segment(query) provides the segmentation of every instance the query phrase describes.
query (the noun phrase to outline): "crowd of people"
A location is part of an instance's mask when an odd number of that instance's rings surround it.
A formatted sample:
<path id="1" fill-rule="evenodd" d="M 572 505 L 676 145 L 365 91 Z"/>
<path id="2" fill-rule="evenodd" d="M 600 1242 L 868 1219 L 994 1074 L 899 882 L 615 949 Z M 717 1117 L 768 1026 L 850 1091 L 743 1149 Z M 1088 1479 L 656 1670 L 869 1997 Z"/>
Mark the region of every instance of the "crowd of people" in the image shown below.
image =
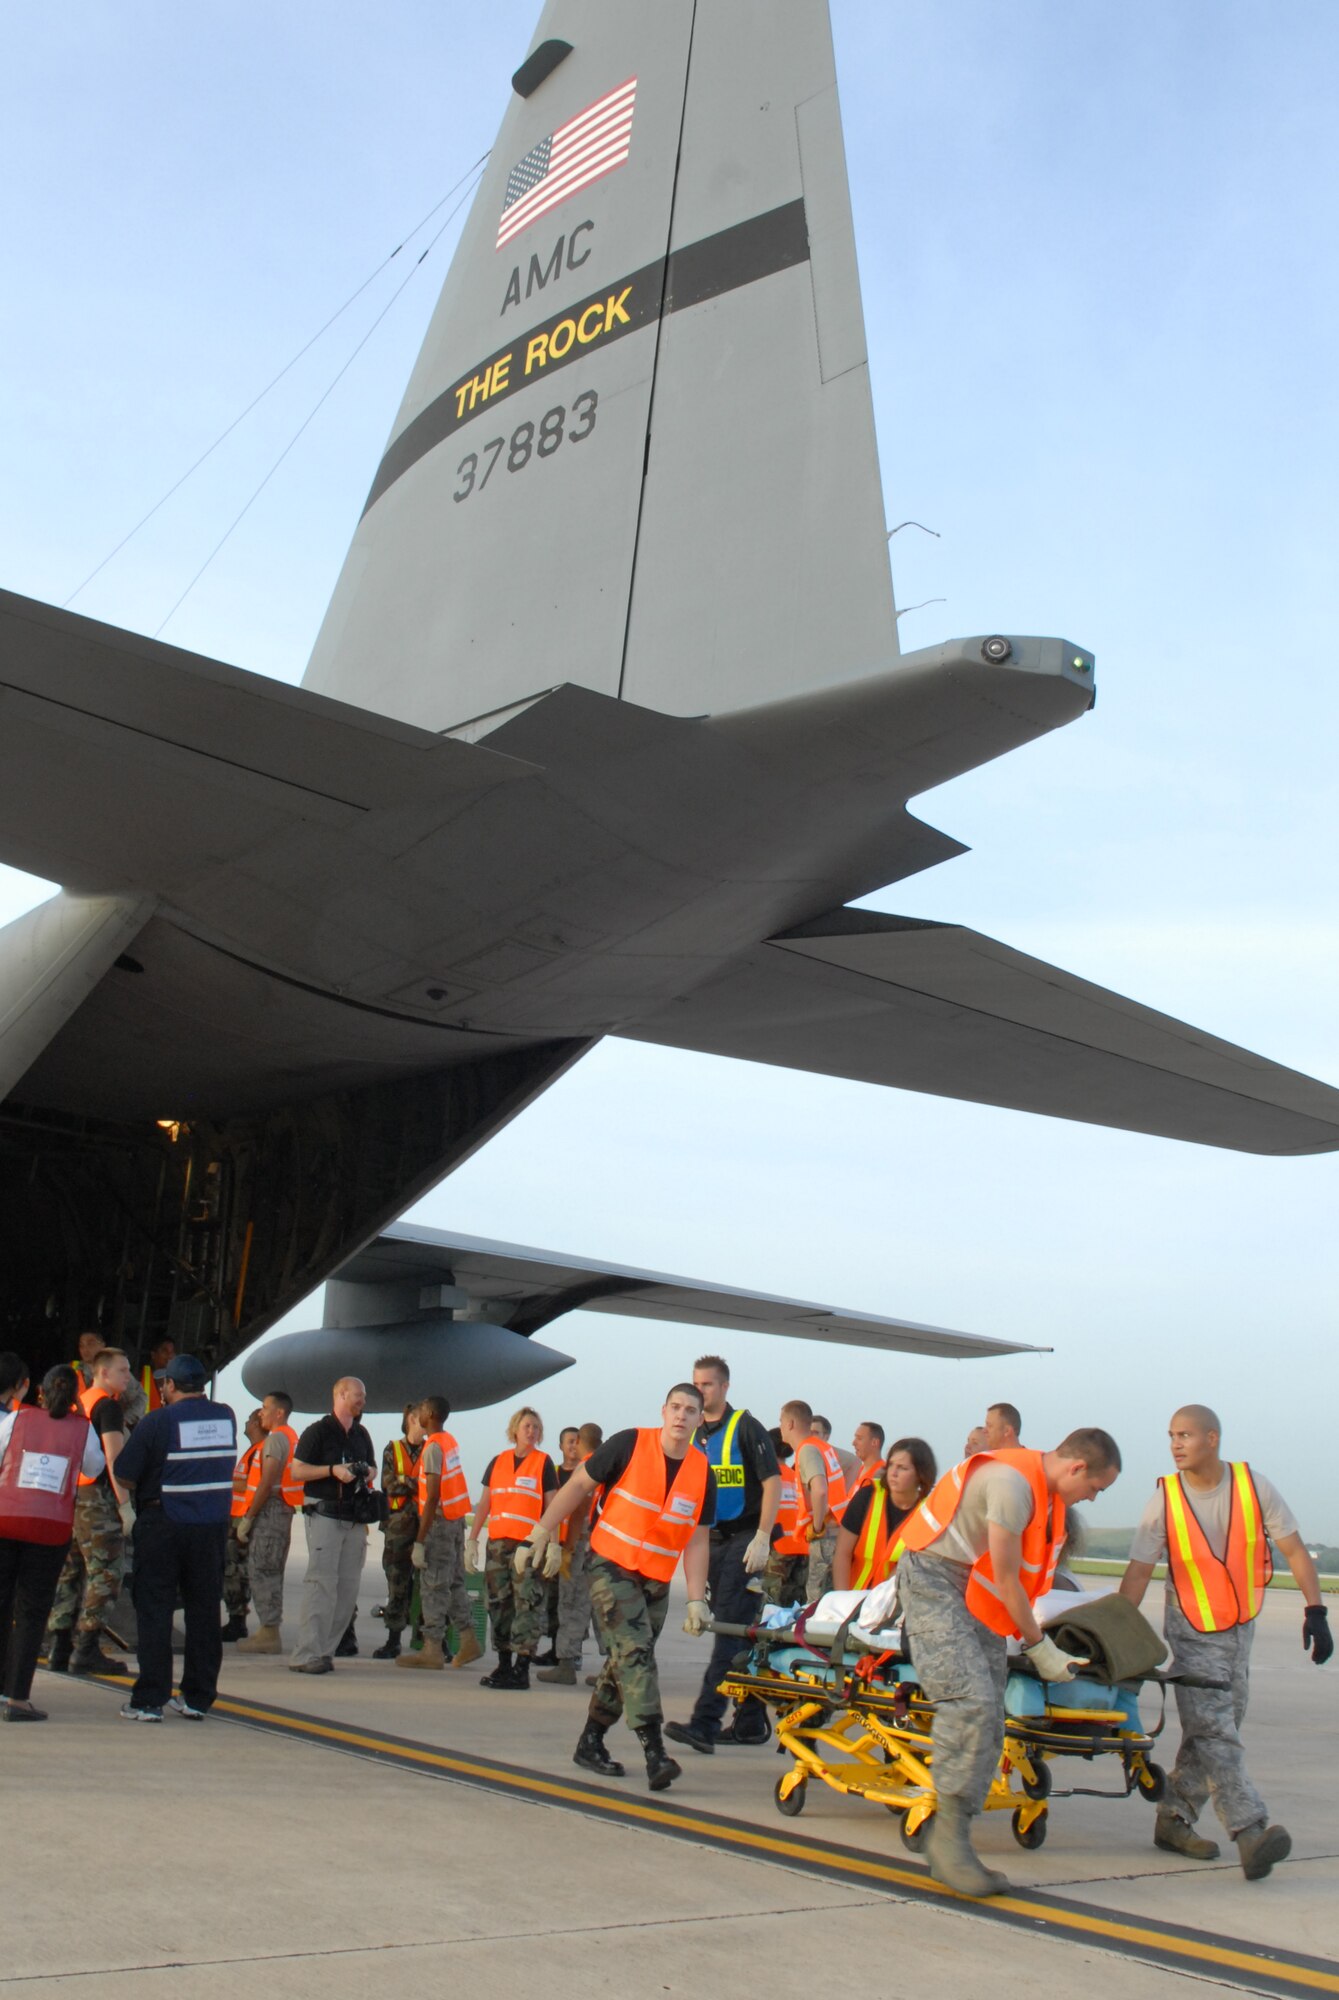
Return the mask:
<path id="1" fill-rule="evenodd" d="M 1109 1488 L 1122 1470 L 1119 1446 L 1102 1428 L 1076 1428 L 1049 1451 L 1023 1445 L 1020 1411 L 996 1402 L 943 1473 L 928 1442 L 862 1419 L 845 1449 L 806 1400 L 786 1401 L 773 1428 L 731 1399 L 727 1362 L 708 1354 L 666 1396 L 657 1422 L 605 1435 L 593 1422 L 563 1429 L 555 1465 L 537 1409 L 520 1407 L 473 1488 L 440 1395 L 410 1405 L 378 1468 L 357 1378 L 335 1383 L 329 1412 L 297 1433 L 288 1394 L 275 1390 L 245 1420 L 240 1454 L 234 1412 L 209 1398 L 204 1365 L 164 1343 L 137 1372 L 122 1352 L 84 1334 L 74 1361 L 50 1370 L 35 1395 L 20 1357 L 0 1354 L 0 1716 L 11 1723 L 46 1719 L 30 1698 L 38 1658 L 58 1673 L 126 1672 L 104 1640 L 134 1644 L 139 1668 L 120 1715 L 136 1722 L 204 1718 L 215 1699 L 225 1643 L 251 1655 L 282 1653 L 285 1576 L 295 1515 L 302 1513 L 307 1555 L 289 1671 L 320 1676 L 357 1648 L 354 1617 L 371 1531 L 382 1533 L 384 1639 L 372 1657 L 412 1671 L 460 1671 L 484 1657 L 468 1577 L 481 1574 L 495 1663 L 479 1681 L 490 1692 L 527 1692 L 532 1679 L 575 1687 L 592 1628 L 600 1655 L 573 1761 L 604 1778 L 625 1776 L 606 1739 L 621 1718 L 638 1738 L 652 1791 L 683 1776 L 669 1743 L 702 1755 L 766 1742 L 771 1730 L 762 1704 L 721 1694 L 738 1641 L 719 1630 L 687 1719 L 665 1720 L 655 1657 L 674 1577 L 682 1567 L 688 1634 L 756 1622 L 760 1601 L 797 1606 L 895 1581 L 906 1646 L 930 1703 L 936 1802 L 928 1847 L 932 1874 L 966 1895 L 993 1895 L 1008 1885 L 977 1856 L 969 1836 L 1002 1751 L 1007 1644 L 1019 1643 L 1044 1682 L 1068 1681 L 1085 1666 L 1043 1632 L 1034 1609 L 1076 1540 L 1072 1509 Z M 1220 1851 L 1194 1827 L 1211 1800 L 1250 1880 L 1265 1876 L 1291 1845 L 1247 1775 L 1240 1731 L 1246 1710 L 1251 1639 L 1277 1548 L 1303 1594 L 1303 1643 L 1319 1665 L 1333 1652 L 1315 1566 L 1278 1489 L 1244 1462 L 1224 1462 L 1215 1412 L 1195 1403 L 1172 1415 L 1172 1465 L 1143 1513 L 1119 1591 L 1138 1607 L 1157 1564 L 1166 1564 L 1165 1634 L 1190 1685 L 1176 1686 L 1182 1741 L 1154 1827 L 1157 1846 L 1200 1860 Z M 173 1617 L 186 1624 L 180 1686 L 173 1692 Z M 128 1573 L 135 1625 L 128 1627 L 121 1586 Z"/>

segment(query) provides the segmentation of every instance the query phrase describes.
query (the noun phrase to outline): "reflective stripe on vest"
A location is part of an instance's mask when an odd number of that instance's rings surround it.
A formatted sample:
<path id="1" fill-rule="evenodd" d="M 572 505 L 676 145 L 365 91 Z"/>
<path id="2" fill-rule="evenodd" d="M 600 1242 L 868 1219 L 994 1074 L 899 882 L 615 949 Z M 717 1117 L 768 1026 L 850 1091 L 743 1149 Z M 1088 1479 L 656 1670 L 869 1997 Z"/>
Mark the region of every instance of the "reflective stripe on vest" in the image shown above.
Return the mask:
<path id="1" fill-rule="evenodd" d="M 1182 1612 L 1195 1629 L 1209 1634 L 1252 1622 L 1258 1616 L 1273 1567 L 1262 1512 L 1248 1464 L 1237 1461 L 1229 1464 L 1230 1489 L 1228 1530 L 1224 1559 L 1215 1555 L 1177 1474 L 1162 1478 L 1170 1579 Z"/>
<path id="2" fill-rule="evenodd" d="M 881 1480 L 885 1470 L 884 1461 L 878 1460 L 863 1466 L 855 1487 L 854 1491 L 858 1491 Z"/>
<path id="3" fill-rule="evenodd" d="M 112 1401 L 118 1400 L 102 1388 L 93 1385 L 81 1390 L 78 1400 L 83 1414 L 91 1423 L 94 1411 L 99 1403 L 104 1399 Z M 83 1488 L 94 1486 L 101 1475 L 90 1477 L 81 1472 L 78 1477 L 78 1487 Z"/>
<path id="4" fill-rule="evenodd" d="M 865 1521 L 856 1540 L 853 1556 L 849 1588 L 864 1589 L 883 1580 L 886 1573 L 885 1562 L 888 1553 L 887 1496 L 884 1485 L 881 1481 L 873 1487 Z"/>
<path id="5" fill-rule="evenodd" d="M 716 1486 L 716 1519 L 718 1524 L 736 1519 L 744 1511 L 746 1478 L 743 1462 L 733 1457 L 734 1438 L 741 1421 L 746 1412 L 737 1408 L 724 1425 L 708 1436 L 696 1432 L 693 1442 L 707 1457 Z"/>
<path id="6" fill-rule="evenodd" d="M 281 1434 L 288 1440 L 289 1451 L 281 1478 L 280 1489 L 284 1500 L 295 1510 L 301 1510 L 305 1496 L 303 1484 L 290 1477 L 290 1471 L 296 1452 L 299 1437 L 296 1432 L 288 1423 L 275 1426 L 270 1435 Z"/>
<path id="7" fill-rule="evenodd" d="M 1033 1496 L 1033 1515 L 1022 1532 L 1019 1578 L 1030 1603 L 1050 1589 L 1064 1539 L 1065 1504 L 1049 1494 L 1045 1481 L 1042 1453 L 1019 1447 L 972 1455 L 945 1473 L 927 1498 L 903 1524 L 891 1558 L 894 1563 L 904 1551 L 919 1552 L 929 1547 L 948 1528 L 957 1512 L 967 1480 L 977 1467 L 993 1461 L 1011 1466 L 1028 1480 Z M 978 1557 L 971 1567 L 966 1594 L 967 1607 L 979 1621 L 1000 1635 L 1018 1637 L 1018 1630 L 1000 1598 L 988 1552 Z"/>
<path id="8" fill-rule="evenodd" d="M 161 1505 L 168 1520 L 194 1526 L 225 1522 L 231 1513 L 232 1478 L 236 1454 L 236 1427 L 231 1410 L 202 1396 L 183 1398 L 164 1408 L 169 1425 L 169 1440 L 161 1473 Z"/>
<path id="9" fill-rule="evenodd" d="M 525 1540 L 540 1519 L 544 1508 L 544 1468 L 548 1462 L 546 1454 L 536 1448 L 517 1466 L 515 1452 L 510 1449 L 496 1455 L 489 1484 L 490 1507 L 487 1525 L 489 1539 Z"/>
<path id="10" fill-rule="evenodd" d="M 608 1490 L 590 1541 L 591 1553 L 653 1581 L 669 1582 L 703 1512 L 710 1470 L 705 1454 L 691 1443 L 667 1487 L 666 1459 L 658 1426 L 638 1430 L 634 1453 L 620 1480 Z"/>
<path id="11" fill-rule="evenodd" d="M 403 1481 L 411 1483 L 417 1479 L 417 1470 L 422 1451 L 422 1445 L 416 1454 L 404 1438 L 391 1441 L 391 1449 L 394 1467 L 394 1476 Z M 391 1513 L 403 1510 L 409 1503 L 411 1495 L 402 1492 L 388 1496 L 388 1506 Z"/>
<path id="12" fill-rule="evenodd" d="M 793 1465 L 779 1464 L 781 1492 L 776 1523 L 781 1532 L 772 1545 L 773 1554 L 784 1557 L 802 1556 L 808 1554 L 808 1545 L 803 1535 L 798 1532 L 798 1500 L 796 1476 Z"/>
<path id="13" fill-rule="evenodd" d="M 424 1463 L 428 1446 L 436 1445 L 442 1453 L 442 1467 L 438 1484 L 438 1518 L 449 1520 L 463 1519 L 470 1512 L 470 1502 L 466 1478 L 461 1465 L 459 1449 L 456 1440 L 448 1432 L 442 1431 L 430 1435 L 425 1441 L 418 1460 L 417 1481 L 417 1497 L 420 1516 L 427 1510 L 428 1486 Z M 534 1454 L 541 1458 L 540 1507 L 535 1519 L 542 1513 L 542 1454 Z M 490 1506 L 490 1529 L 493 1512 Z"/>
<path id="14" fill-rule="evenodd" d="M 816 1435 L 810 1435 L 796 1451 L 795 1462 L 798 1469 L 799 1454 L 807 1445 L 818 1449 L 824 1460 L 828 1482 L 828 1522 L 825 1522 L 824 1534 L 828 1534 L 829 1526 L 840 1524 L 846 1503 L 845 1477 L 840 1460 L 831 1445 Z M 796 1484 L 798 1514 L 797 1523 L 801 1535 L 805 1535 L 812 1521 L 813 1516 L 806 1488 L 797 1471 Z"/>
<path id="15" fill-rule="evenodd" d="M 252 1479 L 252 1466 L 259 1466 L 259 1457 L 263 1444 L 262 1440 L 249 1446 L 238 1460 L 233 1473 L 232 1488 L 231 1517 L 236 1520 L 246 1513 L 252 1493 L 258 1483 L 259 1473 Z"/>

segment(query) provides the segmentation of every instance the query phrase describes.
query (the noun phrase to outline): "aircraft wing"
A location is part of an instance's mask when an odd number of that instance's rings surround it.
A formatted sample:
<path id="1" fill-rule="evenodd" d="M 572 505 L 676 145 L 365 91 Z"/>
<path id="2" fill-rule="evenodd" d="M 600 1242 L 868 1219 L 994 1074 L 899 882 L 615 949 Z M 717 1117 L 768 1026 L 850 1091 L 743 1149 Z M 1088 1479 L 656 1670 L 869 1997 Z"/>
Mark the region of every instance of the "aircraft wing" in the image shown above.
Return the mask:
<path id="1" fill-rule="evenodd" d="M 1339 1091 L 959 926 L 846 909 L 763 943 L 657 1014 L 618 1031 L 628 1038 L 1250 1152 L 1291 1155 L 1339 1149 Z"/>
<path id="2" fill-rule="evenodd" d="M 1016 1343 L 685 1278 L 569 1256 L 545 1250 L 396 1223 L 341 1267 L 331 1287 L 381 1287 L 388 1304 L 398 1294 L 407 1301 L 408 1288 L 454 1287 L 468 1296 L 468 1312 L 529 1336 L 576 1309 L 725 1330 L 772 1334 L 946 1358 L 970 1358 L 1038 1350 Z M 335 1317 L 347 1318 L 354 1310 L 351 1298 Z"/>

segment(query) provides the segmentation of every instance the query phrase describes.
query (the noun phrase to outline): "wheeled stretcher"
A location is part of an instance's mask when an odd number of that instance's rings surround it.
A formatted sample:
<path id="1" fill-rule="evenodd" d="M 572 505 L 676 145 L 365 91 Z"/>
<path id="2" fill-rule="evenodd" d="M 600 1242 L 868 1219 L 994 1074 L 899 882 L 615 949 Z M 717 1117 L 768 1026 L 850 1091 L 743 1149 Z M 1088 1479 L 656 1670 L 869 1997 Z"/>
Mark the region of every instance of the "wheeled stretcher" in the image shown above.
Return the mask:
<path id="1" fill-rule="evenodd" d="M 779 1746 L 792 1761 L 774 1786 L 777 1809 L 790 1817 L 803 1811 L 811 1778 L 839 1792 L 865 1797 L 898 1815 L 903 1842 L 914 1852 L 923 1845 L 936 1804 L 931 1762 L 932 1706 L 923 1694 L 897 1629 L 869 1632 L 854 1623 L 852 1593 L 832 1593 L 818 1604 L 785 1615 L 786 1623 L 751 1626 L 717 1624 L 715 1630 L 741 1638 L 741 1652 L 719 1691 L 736 1700 L 752 1696 L 765 1703 L 774 1720 Z M 982 1809 L 1010 1812 L 1013 1836 L 1024 1848 L 1038 1848 L 1048 1835 L 1050 1799 L 1076 1795 L 1162 1798 L 1167 1778 L 1150 1754 L 1164 1724 L 1166 1676 L 1154 1673 L 1115 1687 L 1085 1677 L 1060 1685 L 1042 1684 L 1022 1658 L 1012 1660 L 1005 1694 L 1006 1722 L 1003 1754 Z M 1055 1787 L 1054 1762 L 1071 1757 L 1090 1762 L 1114 1758 L 1120 1781 L 1111 1787 Z M 1139 1689 L 1149 1681 L 1158 1685 L 1163 1705 L 1155 1728 L 1145 1731 L 1139 1712 Z"/>

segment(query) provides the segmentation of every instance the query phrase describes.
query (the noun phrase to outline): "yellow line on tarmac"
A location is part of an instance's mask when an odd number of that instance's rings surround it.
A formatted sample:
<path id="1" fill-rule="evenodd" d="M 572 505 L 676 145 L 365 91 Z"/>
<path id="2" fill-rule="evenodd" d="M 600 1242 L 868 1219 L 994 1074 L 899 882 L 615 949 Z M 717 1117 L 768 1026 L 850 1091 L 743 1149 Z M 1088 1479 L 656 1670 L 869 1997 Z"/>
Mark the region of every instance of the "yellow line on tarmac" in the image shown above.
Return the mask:
<path id="1" fill-rule="evenodd" d="M 764 1831 L 721 1816 L 703 1818 L 686 1809 L 658 1804 L 537 1775 L 494 1762 L 478 1762 L 465 1755 L 230 1699 L 219 1699 L 214 1712 L 293 1736 L 376 1754 L 397 1763 L 436 1770 L 532 1798 L 596 1809 L 602 1815 L 700 1837 L 705 1841 L 855 1879 L 873 1881 L 931 1898 L 1046 1925 L 1052 1931 L 1100 1939 L 1132 1951 L 1253 1976 L 1270 1984 L 1339 1995 L 1339 1973 L 1249 1948 L 1246 1944 L 1185 1935 L 1156 1923 L 1102 1915 L 1050 1897 L 999 1896 L 982 1903 L 941 1886 L 925 1872 Z"/>

